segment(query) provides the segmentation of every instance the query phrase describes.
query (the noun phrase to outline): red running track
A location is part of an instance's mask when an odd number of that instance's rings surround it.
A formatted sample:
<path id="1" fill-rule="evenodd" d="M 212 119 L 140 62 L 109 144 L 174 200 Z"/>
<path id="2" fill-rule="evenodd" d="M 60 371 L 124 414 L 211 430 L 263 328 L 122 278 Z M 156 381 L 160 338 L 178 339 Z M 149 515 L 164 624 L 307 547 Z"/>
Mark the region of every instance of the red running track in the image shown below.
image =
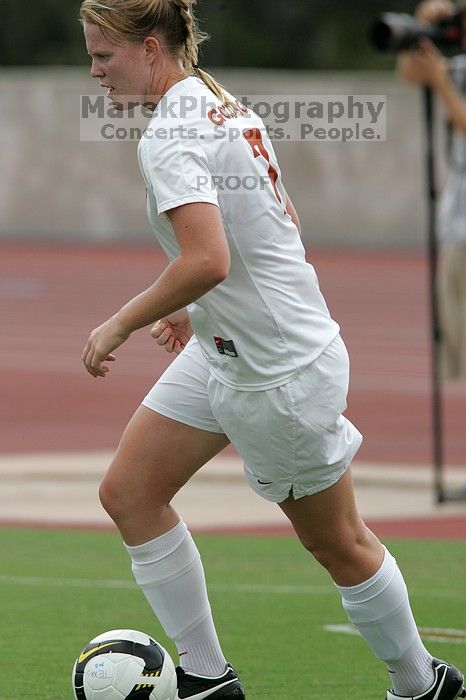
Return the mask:
<path id="1" fill-rule="evenodd" d="M 447 516 L 438 518 L 417 518 L 366 520 L 366 524 L 378 537 L 383 538 L 446 540 L 466 540 L 466 518 L 461 516 Z M 190 531 L 195 535 L 203 534 L 222 535 L 247 535 L 261 537 L 297 537 L 291 525 L 250 525 L 234 527 L 190 527 Z M 49 521 L 42 519 L 34 521 L 14 520 L 0 520 L 0 527 L 27 528 L 51 530 L 71 530 L 89 532 L 117 532 L 116 526 L 110 523 L 102 524 L 78 524 L 67 521 Z"/>
<path id="2" fill-rule="evenodd" d="M 171 359 L 158 349 L 145 330 L 136 333 L 118 353 L 118 360 L 107 380 L 94 380 L 84 371 L 79 357 L 90 330 L 118 309 L 128 298 L 148 286 L 162 270 L 166 261 L 157 248 L 38 248 L 6 246 L 0 249 L 0 314 L 2 329 L 0 340 L 0 452 L 107 449 L 114 447 L 131 413 Z M 431 462 L 431 443 L 428 292 L 426 262 L 421 254 L 401 252 L 351 252 L 315 250 L 310 254 L 333 316 L 339 322 L 353 362 L 348 414 L 366 437 L 358 459 L 380 463 L 418 464 Z M 446 463 L 453 465 L 466 465 L 466 384 L 445 384 L 445 419 Z"/>

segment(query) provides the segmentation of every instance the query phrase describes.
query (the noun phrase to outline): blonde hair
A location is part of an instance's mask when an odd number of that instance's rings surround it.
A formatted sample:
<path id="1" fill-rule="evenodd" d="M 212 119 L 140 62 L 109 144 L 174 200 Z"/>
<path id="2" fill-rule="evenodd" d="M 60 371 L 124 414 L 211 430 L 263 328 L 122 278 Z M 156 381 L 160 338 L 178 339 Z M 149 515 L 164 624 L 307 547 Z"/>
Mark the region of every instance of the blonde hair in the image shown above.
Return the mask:
<path id="1" fill-rule="evenodd" d="M 166 47 L 171 55 L 181 60 L 186 77 L 196 73 L 211 91 L 223 102 L 229 103 L 231 100 L 222 88 L 210 74 L 198 67 L 199 45 L 210 37 L 199 29 L 198 22 L 192 9 L 198 0 L 101 0 L 83 0 L 80 10 L 80 20 L 99 26 L 106 37 L 114 43 L 121 43 L 121 41 L 140 42 L 155 33 L 163 34 Z"/>

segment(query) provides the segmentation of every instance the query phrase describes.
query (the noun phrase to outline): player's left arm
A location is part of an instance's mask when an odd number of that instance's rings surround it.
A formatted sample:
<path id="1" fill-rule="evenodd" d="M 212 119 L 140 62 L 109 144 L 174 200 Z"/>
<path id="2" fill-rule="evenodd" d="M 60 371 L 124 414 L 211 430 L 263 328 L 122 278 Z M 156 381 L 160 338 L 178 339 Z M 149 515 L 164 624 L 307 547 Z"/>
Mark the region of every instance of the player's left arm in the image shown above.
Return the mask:
<path id="1" fill-rule="evenodd" d="M 296 210 L 290 197 L 286 191 L 286 210 L 288 214 L 291 218 L 293 222 L 296 226 L 301 236 L 301 226 L 299 218 Z"/>
<path id="2" fill-rule="evenodd" d="M 83 352 L 82 358 L 87 370 L 95 377 L 104 377 L 109 369 L 101 364 L 108 359 L 114 359 L 112 352 L 124 342 L 136 330 L 155 323 L 195 301 L 226 279 L 229 273 L 230 255 L 219 208 L 214 204 L 198 202 L 180 206 L 167 212 L 180 248 L 180 255 L 170 263 L 154 284 L 128 302 L 111 318 L 92 332 Z"/>

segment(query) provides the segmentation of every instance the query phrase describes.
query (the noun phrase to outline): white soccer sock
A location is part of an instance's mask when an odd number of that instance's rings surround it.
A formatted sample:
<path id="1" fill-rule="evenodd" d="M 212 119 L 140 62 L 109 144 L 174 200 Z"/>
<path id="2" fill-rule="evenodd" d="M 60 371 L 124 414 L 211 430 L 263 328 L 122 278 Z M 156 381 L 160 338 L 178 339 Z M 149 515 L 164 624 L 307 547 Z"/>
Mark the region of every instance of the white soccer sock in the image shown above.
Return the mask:
<path id="1" fill-rule="evenodd" d="M 376 656 L 387 663 L 394 692 L 399 695 L 406 696 L 421 694 L 429 688 L 434 679 L 432 664 L 432 657 L 425 648 L 419 635 L 410 606 L 406 585 L 396 562 L 392 555 L 385 548 L 385 558 L 379 571 L 367 581 L 352 587 L 337 587 L 342 595 L 343 606 L 350 620 L 358 629 Z"/>
<path id="2" fill-rule="evenodd" d="M 204 573 L 199 552 L 184 522 L 180 521 L 172 530 L 153 540 L 138 546 L 125 546 L 132 560 L 132 568 L 136 581 L 144 593 L 152 609 L 159 620 L 168 637 L 174 640 L 180 655 L 180 665 L 186 670 L 206 676 L 219 676 L 225 671 L 227 664 L 221 649 L 213 621 L 206 588 Z"/>

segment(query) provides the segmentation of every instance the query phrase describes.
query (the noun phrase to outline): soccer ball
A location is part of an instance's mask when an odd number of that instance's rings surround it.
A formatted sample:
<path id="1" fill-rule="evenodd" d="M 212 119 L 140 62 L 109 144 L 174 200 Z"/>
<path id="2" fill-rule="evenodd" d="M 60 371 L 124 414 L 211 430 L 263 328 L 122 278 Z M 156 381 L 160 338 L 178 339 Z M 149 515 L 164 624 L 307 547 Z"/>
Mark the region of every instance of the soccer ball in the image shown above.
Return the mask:
<path id="1" fill-rule="evenodd" d="M 177 692 L 177 679 L 174 664 L 168 652 L 156 641 L 144 633 L 132 630 L 113 630 L 104 633 L 91 640 L 83 650 L 74 664 L 72 675 L 72 681 L 75 700 L 174 700 Z"/>

